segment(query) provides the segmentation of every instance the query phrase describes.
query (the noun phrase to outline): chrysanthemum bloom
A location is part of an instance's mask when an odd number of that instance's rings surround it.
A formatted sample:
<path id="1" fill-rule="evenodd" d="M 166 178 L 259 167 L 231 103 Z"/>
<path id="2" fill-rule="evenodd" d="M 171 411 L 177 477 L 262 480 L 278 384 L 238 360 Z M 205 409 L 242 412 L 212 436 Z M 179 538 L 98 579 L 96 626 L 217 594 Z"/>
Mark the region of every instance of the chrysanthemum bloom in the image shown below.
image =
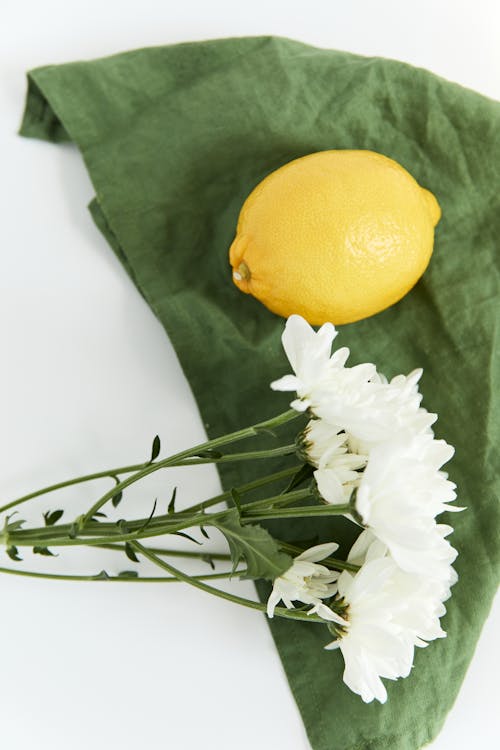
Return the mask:
<path id="1" fill-rule="evenodd" d="M 341 637 L 329 644 L 326 649 L 340 648 L 345 664 L 343 678 L 346 685 L 366 702 L 376 699 L 383 703 L 388 696 L 381 678 L 395 679 L 408 676 L 413 662 L 414 644 L 410 633 L 403 628 L 392 615 L 393 610 L 398 608 L 399 600 L 394 601 L 391 592 L 391 583 L 397 568 L 392 558 L 381 558 L 366 563 L 357 574 L 353 575 L 344 571 L 339 579 L 339 595 L 347 608 L 344 616 L 348 623 Z"/>
<path id="2" fill-rule="evenodd" d="M 452 549 L 453 553 L 448 561 L 442 564 L 440 574 L 436 574 L 431 578 L 425 575 L 407 573 L 401 570 L 395 572 L 392 581 L 392 593 L 396 594 L 401 604 L 397 612 L 393 613 L 399 623 L 413 632 L 415 645 L 423 647 L 428 646 L 427 642 L 447 635 L 442 629 L 439 621 L 446 611 L 444 603 L 451 595 L 451 587 L 459 579 L 451 564 L 456 556 L 456 551 Z M 374 534 L 371 530 L 365 530 L 360 535 L 351 549 L 348 559 L 352 563 L 360 566 L 369 560 L 390 556 L 389 549 Z M 450 526 L 438 525 L 438 530 L 444 537 L 453 531 Z"/>
<path id="3" fill-rule="evenodd" d="M 320 493 L 323 486 L 327 486 L 329 491 L 328 502 L 343 503 L 348 502 L 354 488 L 358 486 L 361 476 L 359 470 L 365 467 L 367 460 L 367 456 L 349 452 L 348 437 L 343 431 L 339 433 L 330 425 L 323 420 L 315 419 L 309 422 L 302 434 L 300 441 L 300 451 L 305 460 L 317 468 L 314 474 Z"/>
<path id="4" fill-rule="evenodd" d="M 366 363 L 349 368 L 345 366 L 350 350 L 344 347 L 331 354 L 331 346 L 337 334 L 332 324 L 324 324 L 317 333 L 299 316 L 293 315 L 288 320 L 282 337 L 283 347 L 296 375 L 287 375 L 271 384 L 273 390 L 296 391 L 298 398 L 291 402 L 291 407 L 301 412 L 309 409 L 316 416 L 332 426 L 337 432 L 344 431 L 348 437 L 351 453 L 366 454 L 369 448 L 401 430 L 428 431 L 437 417 L 420 407 L 421 396 L 418 391 L 418 381 L 423 371 L 417 369 L 408 376 L 397 375 L 389 384 L 384 376 L 379 374 L 373 364 Z"/>
<path id="5" fill-rule="evenodd" d="M 442 440 L 435 440 L 431 434 L 421 433 L 377 446 L 371 451 L 369 460 L 358 487 L 355 502 L 355 508 L 363 524 L 372 530 L 375 534 L 388 548 L 393 558 L 404 571 L 441 578 L 441 571 L 447 571 L 457 554 L 446 539 L 449 528 L 436 524 L 435 517 L 446 510 L 454 511 L 461 510 L 448 504 L 456 499 L 455 486 L 439 468 L 453 456 L 454 449 Z"/>
<path id="6" fill-rule="evenodd" d="M 345 664 L 343 680 L 350 689 L 361 696 L 364 702 L 370 702 L 375 699 L 383 703 L 387 700 L 387 692 L 381 678 L 396 679 L 408 676 L 412 667 L 415 646 L 426 646 L 428 641 L 445 636 L 438 619 L 445 611 L 442 603 L 447 593 L 425 577 L 404 573 L 388 553 L 386 547 L 369 532 L 363 532 L 349 555 L 349 562 L 363 565 L 355 575 L 345 570 L 338 579 L 338 594 L 341 604 L 345 606 L 344 617 L 347 621 L 347 625 L 338 630 L 339 637 L 328 645 L 327 649 L 340 648 Z"/>
<path id="7" fill-rule="evenodd" d="M 358 401 L 360 394 L 359 386 L 368 381 L 377 372 L 373 364 L 365 364 L 352 368 L 343 368 L 349 355 L 349 349 L 344 347 L 331 354 L 332 341 L 337 337 L 337 332 L 332 324 L 326 322 L 317 332 L 299 315 L 293 315 L 288 318 L 282 337 L 283 347 L 295 374 L 284 376 L 271 384 L 272 390 L 285 391 L 295 391 L 298 398 L 291 402 L 291 406 L 298 411 L 305 411 L 309 408 L 314 414 L 321 405 L 332 382 L 335 382 L 337 390 L 344 390 L 347 400 Z"/>
<path id="8" fill-rule="evenodd" d="M 296 557 L 288 570 L 274 581 L 273 589 L 267 604 L 267 613 L 269 617 L 273 618 L 275 606 L 282 600 L 286 607 L 291 610 L 294 606 L 292 602 L 297 601 L 307 604 L 313 605 L 308 614 L 316 613 L 325 620 L 343 625 L 344 621 L 339 615 L 324 604 L 322 600 L 331 598 L 337 591 L 337 587 L 334 582 L 339 578 L 339 573 L 317 563 L 330 555 L 339 548 L 337 543 L 327 543 L 312 547 Z"/>
<path id="9" fill-rule="evenodd" d="M 349 451 L 368 454 L 371 448 L 403 432 L 415 434 L 424 433 L 431 433 L 431 427 L 437 419 L 437 415 L 429 412 L 420 406 L 422 397 L 418 389 L 418 383 L 423 373 L 423 369 L 416 369 L 406 376 L 402 374 L 395 376 L 389 383 L 383 374 L 378 373 L 371 379 L 372 389 L 378 382 L 379 386 L 376 390 L 376 402 L 360 424 L 351 424 L 349 435 Z M 331 418 L 331 407 L 325 404 L 324 413 L 325 418 Z"/>

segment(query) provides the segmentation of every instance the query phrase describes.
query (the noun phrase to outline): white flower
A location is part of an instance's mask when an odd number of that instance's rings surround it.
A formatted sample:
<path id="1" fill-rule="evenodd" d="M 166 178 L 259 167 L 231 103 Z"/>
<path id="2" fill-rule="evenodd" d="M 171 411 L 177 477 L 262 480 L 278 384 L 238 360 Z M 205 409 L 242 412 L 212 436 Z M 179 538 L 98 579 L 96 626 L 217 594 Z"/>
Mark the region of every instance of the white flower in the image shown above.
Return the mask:
<path id="1" fill-rule="evenodd" d="M 299 601 L 303 603 L 314 605 L 308 614 L 316 613 L 324 619 L 343 625 L 345 621 L 321 601 L 326 598 L 330 598 L 336 593 L 337 589 L 335 582 L 340 574 L 316 563 L 332 554 L 339 546 L 335 543 L 327 543 L 312 547 L 295 558 L 291 567 L 274 581 L 273 589 L 267 603 L 267 614 L 271 619 L 274 614 L 274 609 L 281 599 L 289 610 L 293 608 L 293 601 Z"/>
<path id="2" fill-rule="evenodd" d="M 351 690 L 361 696 L 364 702 L 371 702 L 374 698 L 384 703 L 388 695 L 380 677 L 392 679 L 408 676 L 413 662 L 414 645 L 411 635 L 393 618 L 393 611 L 398 608 L 399 602 L 393 602 L 391 594 L 391 580 L 397 567 L 391 558 L 379 558 L 364 564 L 358 573 L 354 575 L 344 570 L 339 579 L 339 593 L 348 609 L 344 615 L 348 622 L 347 628 L 339 639 L 329 644 L 326 648 L 340 648 L 345 662 L 344 681 Z"/>
<path id="3" fill-rule="evenodd" d="M 437 416 L 420 407 L 422 397 L 418 390 L 418 382 L 423 372 L 420 368 L 407 375 L 397 375 L 389 383 L 384 376 L 376 372 L 365 382 L 357 382 L 358 393 L 356 398 L 347 390 L 342 390 L 340 381 L 331 380 L 328 386 L 321 393 L 314 413 L 339 429 L 345 430 L 349 437 L 349 447 L 352 452 L 367 454 L 373 446 L 385 441 L 402 432 L 420 433 L 429 431 Z"/>
<path id="4" fill-rule="evenodd" d="M 384 703 L 388 695 L 381 678 L 395 679 L 408 676 L 412 666 L 415 646 L 426 646 L 428 641 L 446 636 L 440 626 L 439 619 L 445 611 L 443 603 L 448 594 L 443 586 L 436 586 L 435 582 L 425 577 L 404 573 L 388 553 L 387 548 L 369 531 L 364 531 L 351 550 L 348 560 L 363 567 L 355 574 L 345 571 L 338 578 L 338 594 L 347 608 L 344 616 L 349 624 L 339 631 L 339 638 L 325 648 L 340 648 L 345 662 L 344 681 L 349 688 L 361 696 L 365 703 L 375 699 Z"/>
<path id="5" fill-rule="evenodd" d="M 348 436 L 344 433 L 339 433 L 330 425 L 323 420 L 316 419 L 310 421 L 304 430 L 301 442 L 304 453 L 309 463 L 318 468 L 314 473 L 318 488 L 324 499 L 331 503 L 347 503 L 353 490 L 358 484 L 361 476 L 358 471 L 366 466 L 367 456 L 352 453 L 348 453 Z"/>
<path id="6" fill-rule="evenodd" d="M 452 457 L 454 450 L 444 440 L 434 440 L 432 434 L 422 433 L 376 446 L 372 450 L 357 491 L 355 506 L 364 525 L 370 528 L 387 547 L 398 565 L 405 571 L 442 578 L 457 555 L 445 538 L 448 527 L 442 527 L 436 524 L 435 517 L 445 510 L 462 510 L 449 505 L 456 497 L 455 486 L 439 468 Z"/>
<path id="7" fill-rule="evenodd" d="M 400 605 L 393 615 L 399 624 L 412 632 L 415 646 L 428 646 L 427 642 L 438 638 L 445 637 L 446 633 L 441 628 L 439 620 L 446 612 L 443 602 L 450 598 L 450 588 L 459 578 L 451 565 L 452 559 L 447 564 L 447 570 L 443 568 L 441 577 L 407 573 L 400 569 L 397 565 L 390 585 L 393 601 L 399 600 Z M 361 566 L 369 560 L 390 556 L 389 550 L 370 530 L 366 530 L 359 535 L 348 556 L 348 561 Z M 444 537 L 452 531 L 452 527 L 439 525 L 438 530 Z M 455 559 L 455 550 L 453 550 L 453 559 Z"/>
<path id="8" fill-rule="evenodd" d="M 388 439 L 399 430 L 428 431 L 437 417 L 420 407 L 421 398 L 417 385 L 423 371 L 417 369 L 408 376 L 397 375 L 389 384 L 385 377 L 377 372 L 374 364 L 366 363 L 351 367 L 344 367 L 350 352 L 345 347 L 331 354 L 331 346 L 337 334 L 333 325 L 326 323 L 316 332 L 300 316 L 294 315 L 288 319 L 282 338 L 283 345 L 295 375 L 287 375 L 271 384 L 273 390 L 296 391 L 298 398 L 291 402 L 291 407 L 301 412 L 309 408 L 315 416 L 330 424 L 336 432 L 345 431 L 349 438 L 351 452 L 366 454 L 372 445 Z"/>
<path id="9" fill-rule="evenodd" d="M 412 635 L 414 646 L 425 647 L 433 639 L 446 637 L 446 632 L 441 628 L 440 619 L 447 611 L 443 603 L 449 596 L 449 587 L 427 577 L 406 573 L 397 566 L 390 584 L 390 591 L 393 599 L 398 598 L 401 603 L 401 607 L 395 615 L 396 622 Z M 455 571 L 449 566 L 449 574 L 454 583 L 457 579 Z"/>
<path id="10" fill-rule="evenodd" d="M 366 413 L 364 423 L 350 425 L 350 434 L 349 447 L 351 451 L 361 453 L 369 453 L 370 449 L 380 443 L 390 439 L 403 432 L 416 434 L 421 433 L 432 433 L 431 427 L 437 419 L 437 415 L 429 412 L 420 406 L 422 397 L 418 389 L 418 383 L 423 373 L 423 369 L 416 369 L 406 376 L 401 374 L 394 377 L 389 383 L 383 375 L 378 373 L 371 382 L 380 385 L 377 389 L 377 399 L 370 413 Z M 324 413 L 329 416 L 327 408 Z"/>
<path id="11" fill-rule="evenodd" d="M 349 452 L 349 439 L 345 432 L 341 432 L 335 427 L 320 419 L 312 419 L 306 426 L 302 434 L 301 441 L 304 453 L 309 463 L 320 469 L 331 468 L 342 465 L 352 469 L 363 468 L 366 464 L 368 456 Z"/>
<path id="12" fill-rule="evenodd" d="M 296 391 L 298 398 L 291 402 L 291 406 L 298 411 L 304 411 L 309 407 L 315 412 L 325 398 L 324 393 L 329 391 L 332 382 L 336 383 L 337 390 L 346 391 L 357 401 L 360 384 L 368 380 L 376 371 L 374 365 L 367 364 L 345 370 L 344 366 L 349 354 L 349 349 L 342 348 L 331 354 L 332 343 L 338 334 L 332 323 L 326 323 L 316 332 L 301 316 L 293 315 L 288 318 L 282 337 L 282 342 L 285 352 L 296 375 L 287 375 L 271 384 L 272 390 L 285 391 Z"/>
<path id="13" fill-rule="evenodd" d="M 321 497 L 328 503 L 332 505 L 343 505 L 349 502 L 353 489 L 359 485 L 361 475 L 357 472 L 342 466 L 337 466 L 314 471 L 314 477 Z"/>

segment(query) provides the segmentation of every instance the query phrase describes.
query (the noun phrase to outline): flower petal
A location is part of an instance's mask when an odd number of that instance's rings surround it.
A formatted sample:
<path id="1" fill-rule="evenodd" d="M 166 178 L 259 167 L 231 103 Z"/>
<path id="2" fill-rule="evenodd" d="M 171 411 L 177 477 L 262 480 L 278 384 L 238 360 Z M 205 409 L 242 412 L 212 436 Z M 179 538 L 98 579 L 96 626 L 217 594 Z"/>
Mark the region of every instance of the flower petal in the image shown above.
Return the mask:
<path id="1" fill-rule="evenodd" d="M 272 390 L 285 392 L 290 391 L 296 391 L 298 386 L 298 380 L 296 376 L 288 374 L 284 376 L 277 380 L 272 382 L 270 386 Z"/>
<path id="2" fill-rule="evenodd" d="M 326 558 L 335 552 L 340 546 L 336 543 L 333 542 L 329 543 L 325 543 L 311 547 L 298 555 L 295 559 L 298 560 L 313 562 L 317 562 Z"/>

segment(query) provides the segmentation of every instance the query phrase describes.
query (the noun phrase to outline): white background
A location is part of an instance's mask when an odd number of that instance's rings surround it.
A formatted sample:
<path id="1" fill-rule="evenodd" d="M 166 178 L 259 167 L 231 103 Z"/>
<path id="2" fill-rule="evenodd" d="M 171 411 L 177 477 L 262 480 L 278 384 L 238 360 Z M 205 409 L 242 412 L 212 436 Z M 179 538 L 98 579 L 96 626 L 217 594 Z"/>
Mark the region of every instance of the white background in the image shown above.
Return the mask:
<path id="1" fill-rule="evenodd" d="M 500 98 L 499 6 L 495 0 L 403 3 L 395 1 L 310 2 L 195 2 L 19 0 L 1 5 L 0 42 L 1 253 L 0 276 L 0 491 L 3 502 L 52 481 L 146 458 L 152 437 L 159 432 L 166 450 L 183 448 L 204 438 L 194 401 L 165 334 L 93 224 L 85 207 L 93 192 L 77 150 L 16 137 L 25 93 L 24 71 L 34 66 L 100 56 L 136 47 L 223 36 L 273 34 L 288 36 L 321 46 L 395 58 L 424 67 L 495 98 Z M 309 745 L 263 616 L 180 585 L 56 583 L 0 576 L 0 735 L 3 748 L 47 750 L 164 747 L 188 750 L 198 747 L 249 750 L 257 747 L 307 750 Z M 499 648 L 495 632 L 500 616 L 498 603 L 486 626 L 459 698 L 432 750 L 495 746 L 497 699 L 495 695 Z M 216 472 L 205 468 L 155 478 L 145 487 L 129 492 L 122 512 L 148 512 L 155 496 L 165 501 L 172 486 L 181 480 L 180 501 L 186 503 L 218 492 Z M 26 565 L 80 572 L 117 571 L 134 566 L 109 554 L 98 562 L 84 551 L 49 562 L 26 555 Z M 65 505 L 68 519 L 88 505 L 90 488 L 81 487 L 34 503 L 34 518 L 47 509 Z M 241 595 L 254 596 L 249 582 L 232 584 Z M 109 486 L 105 481 L 92 488 L 99 494 Z M 2 552 L 1 565 L 11 563 Z"/>

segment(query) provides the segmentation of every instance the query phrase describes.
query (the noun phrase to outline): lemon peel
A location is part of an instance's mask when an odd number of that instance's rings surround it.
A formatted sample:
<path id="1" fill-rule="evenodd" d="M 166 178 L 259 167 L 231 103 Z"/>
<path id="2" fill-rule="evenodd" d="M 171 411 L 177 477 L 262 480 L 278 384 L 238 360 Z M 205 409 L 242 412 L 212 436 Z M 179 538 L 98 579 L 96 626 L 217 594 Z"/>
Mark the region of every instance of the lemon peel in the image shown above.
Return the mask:
<path id="1" fill-rule="evenodd" d="M 253 190 L 243 204 L 238 221 L 237 232 L 229 253 L 233 281 L 242 292 L 253 295 L 272 311 L 285 317 L 300 313 L 310 324 L 319 325 L 327 321 L 342 324 L 366 318 L 396 303 L 414 286 L 427 267 L 433 250 L 434 228 L 441 216 L 441 209 L 434 195 L 422 186 L 397 162 L 381 154 L 367 150 L 329 150 L 311 154 L 292 161 L 271 173 Z"/>

